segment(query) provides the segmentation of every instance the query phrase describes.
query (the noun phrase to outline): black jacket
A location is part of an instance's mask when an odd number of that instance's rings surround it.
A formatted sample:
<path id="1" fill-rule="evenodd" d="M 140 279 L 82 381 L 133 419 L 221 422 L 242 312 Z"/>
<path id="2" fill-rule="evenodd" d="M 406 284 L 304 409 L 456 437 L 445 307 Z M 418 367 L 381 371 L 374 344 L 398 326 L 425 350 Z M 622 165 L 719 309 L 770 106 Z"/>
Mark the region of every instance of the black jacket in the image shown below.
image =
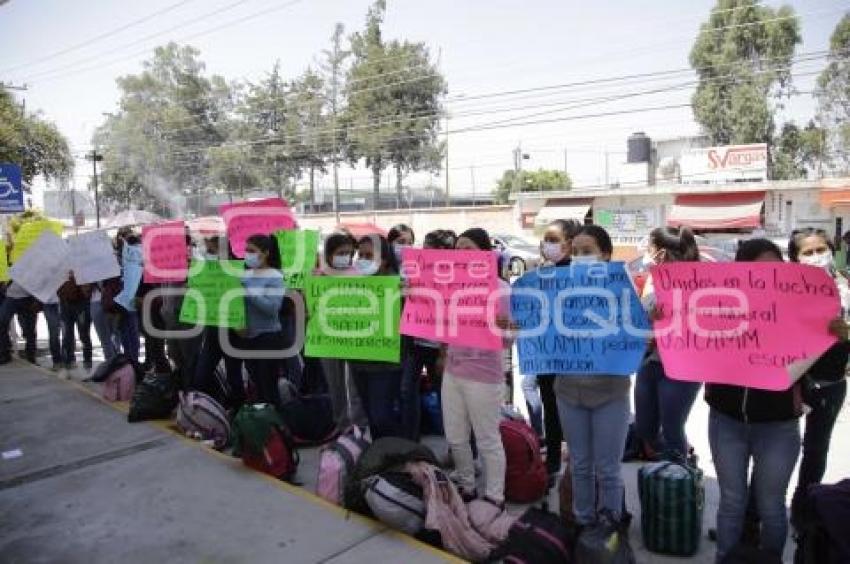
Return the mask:
<path id="1" fill-rule="evenodd" d="M 816 381 L 833 382 L 842 380 L 845 376 L 845 371 L 850 353 L 850 342 L 845 341 L 841 341 L 834 344 L 820 357 L 808 371 L 806 376 Z"/>
<path id="2" fill-rule="evenodd" d="M 797 382 L 788 390 L 776 392 L 731 385 L 715 384 L 706 384 L 705 389 L 705 400 L 710 406 L 723 414 L 747 423 L 759 423 L 785 421 L 799 418 L 802 414 L 802 402 L 801 383 Z"/>

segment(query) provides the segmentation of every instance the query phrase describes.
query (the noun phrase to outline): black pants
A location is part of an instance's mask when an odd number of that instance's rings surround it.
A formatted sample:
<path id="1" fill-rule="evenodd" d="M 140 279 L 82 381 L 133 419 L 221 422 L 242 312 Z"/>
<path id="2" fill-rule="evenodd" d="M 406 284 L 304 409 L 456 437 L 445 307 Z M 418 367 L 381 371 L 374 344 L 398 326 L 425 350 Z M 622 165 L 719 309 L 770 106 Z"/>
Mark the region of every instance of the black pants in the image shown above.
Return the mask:
<path id="1" fill-rule="evenodd" d="M 242 373 L 243 360 L 225 354 L 222 350 L 220 328 L 216 327 L 207 327 L 203 333 L 199 356 L 192 381 L 191 388 L 212 396 L 225 406 L 237 410 L 247 401 Z M 225 364 L 228 389 L 223 389 L 218 383 L 215 376 L 215 370 L 223 358 Z M 234 333 L 230 330 L 231 343 L 236 347 L 240 347 L 238 339 Z"/>
<path id="2" fill-rule="evenodd" d="M 845 400 L 847 388 L 846 381 L 842 379 L 839 383 L 819 388 L 811 386 L 804 388 L 804 402 L 813 409 L 806 417 L 806 421 L 797 489 L 795 493 L 795 502 L 798 497 L 804 496 L 807 487 L 812 484 L 820 483 L 826 470 L 827 460 L 831 437 L 835 422 Z"/>
<path id="3" fill-rule="evenodd" d="M 559 414 L 554 389 L 555 375 L 539 375 L 537 379 L 543 406 L 543 420 L 545 436 L 546 456 L 546 462 L 548 473 L 555 473 L 560 470 L 563 435 L 559 418 Z"/>
<path id="4" fill-rule="evenodd" d="M 278 379 L 282 373 L 283 361 L 283 346 L 284 342 L 282 332 L 265 332 L 253 337 L 241 339 L 242 346 L 246 351 L 244 362 L 255 389 L 258 402 L 271 404 L 279 407 L 281 403 L 278 385 Z M 251 352 L 261 353 L 265 356 L 270 356 L 275 352 L 277 356 L 273 358 L 251 358 Z"/>
<path id="5" fill-rule="evenodd" d="M 36 332 L 37 314 L 33 311 L 34 299 L 30 297 L 22 298 L 15 298 L 5 297 L 0 305 L 0 361 L 8 362 L 11 358 L 11 353 L 13 346 L 9 337 L 9 329 L 13 316 L 17 315 L 18 320 L 25 342 L 25 350 L 26 358 L 30 363 L 35 363 L 37 349 Z"/>

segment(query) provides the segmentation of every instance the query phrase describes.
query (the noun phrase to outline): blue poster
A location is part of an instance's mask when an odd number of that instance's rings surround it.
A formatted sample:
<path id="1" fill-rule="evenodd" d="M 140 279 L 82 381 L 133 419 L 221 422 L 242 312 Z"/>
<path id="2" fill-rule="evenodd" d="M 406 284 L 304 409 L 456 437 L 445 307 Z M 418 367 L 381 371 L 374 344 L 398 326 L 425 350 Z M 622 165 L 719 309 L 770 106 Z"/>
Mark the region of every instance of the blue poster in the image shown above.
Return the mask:
<path id="1" fill-rule="evenodd" d="M 21 167 L 16 164 L 0 163 L 0 213 L 18 213 L 24 211 L 24 199 L 23 195 Z"/>
<path id="2" fill-rule="evenodd" d="M 527 273 L 513 283 L 511 294 L 511 315 L 519 330 L 517 341 L 520 373 L 527 375 L 547 374 L 568 375 L 615 375 L 628 376 L 637 371 L 651 334 L 651 325 L 622 262 L 598 262 L 564 267 L 546 267 Z"/>

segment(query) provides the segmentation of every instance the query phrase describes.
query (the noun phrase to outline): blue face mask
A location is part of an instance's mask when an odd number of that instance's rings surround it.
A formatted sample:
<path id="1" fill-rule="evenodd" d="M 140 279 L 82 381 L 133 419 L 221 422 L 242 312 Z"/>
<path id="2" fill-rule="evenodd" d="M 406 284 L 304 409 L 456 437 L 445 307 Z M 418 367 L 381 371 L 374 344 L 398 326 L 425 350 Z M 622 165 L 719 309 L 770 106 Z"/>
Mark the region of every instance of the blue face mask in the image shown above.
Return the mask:
<path id="1" fill-rule="evenodd" d="M 260 267 L 260 258 L 258 253 L 252 253 L 246 252 L 244 256 L 245 267 L 253 269 Z"/>

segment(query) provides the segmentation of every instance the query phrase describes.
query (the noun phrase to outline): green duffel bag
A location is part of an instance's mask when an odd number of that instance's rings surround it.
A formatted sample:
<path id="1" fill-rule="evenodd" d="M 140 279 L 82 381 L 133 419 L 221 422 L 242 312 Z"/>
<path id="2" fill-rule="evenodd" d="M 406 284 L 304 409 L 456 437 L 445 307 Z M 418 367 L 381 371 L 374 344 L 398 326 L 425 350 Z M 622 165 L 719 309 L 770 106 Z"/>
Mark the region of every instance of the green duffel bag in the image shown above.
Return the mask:
<path id="1" fill-rule="evenodd" d="M 638 488 L 641 507 L 641 531 L 645 547 L 652 552 L 681 556 L 692 556 L 698 552 L 701 535 L 705 495 L 702 471 L 698 468 L 670 461 L 663 461 L 646 465 L 640 468 L 638 474 Z"/>

